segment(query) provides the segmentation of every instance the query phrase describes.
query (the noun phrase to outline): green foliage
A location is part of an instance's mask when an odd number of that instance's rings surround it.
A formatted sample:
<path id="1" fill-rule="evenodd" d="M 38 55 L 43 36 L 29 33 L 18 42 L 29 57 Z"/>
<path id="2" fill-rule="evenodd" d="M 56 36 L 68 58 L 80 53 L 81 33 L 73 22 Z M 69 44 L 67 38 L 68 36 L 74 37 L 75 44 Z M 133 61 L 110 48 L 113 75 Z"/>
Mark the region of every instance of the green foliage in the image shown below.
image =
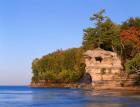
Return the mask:
<path id="1" fill-rule="evenodd" d="M 124 22 L 123 23 L 121 26 L 122 31 L 123 29 L 127 29 L 131 27 L 136 27 L 140 28 L 140 18 L 138 17 L 134 18 L 132 17 L 130 18 Z"/>
<path id="2" fill-rule="evenodd" d="M 95 21 L 95 27 L 92 28 L 92 27 L 85 29 L 84 29 L 83 46 L 83 47 L 85 50 L 92 49 L 99 47 L 106 50 L 113 51 L 114 51 L 120 54 L 122 53 L 121 43 L 119 34 L 120 32 L 120 26 L 117 25 L 112 22 L 109 18 L 102 15 L 104 12 L 104 10 L 101 11 L 95 14 L 91 17 L 92 21 Z"/>
<path id="3" fill-rule="evenodd" d="M 96 29 L 92 28 L 86 28 L 88 29 L 84 29 L 84 33 L 83 42 L 83 47 L 85 50 L 97 48 L 98 46 L 99 38 L 96 34 Z"/>
<path id="4" fill-rule="evenodd" d="M 41 59 L 35 59 L 32 64 L 33 76 L 32 80 L 34 81 L 43 80 L 54 82 L 73 82 L 77 81 L 82 78 L 83 74 L 84 76 L 85 68 L 82 57 L 83 50 L 80 48 L 72 48 L 74 49 L 69 49 L 65 51 L 61 50 L 59 50 L 57 51 L 42 57 Z"/>
<path id="5" fill-rule="evenodd" d="M 140 53 L 137 53 L 133 59 L 132 57 L 132 59 L 127 61 L 125 64 L 126 71 L 129 73 L 139 73 L 140 71 Z"/>

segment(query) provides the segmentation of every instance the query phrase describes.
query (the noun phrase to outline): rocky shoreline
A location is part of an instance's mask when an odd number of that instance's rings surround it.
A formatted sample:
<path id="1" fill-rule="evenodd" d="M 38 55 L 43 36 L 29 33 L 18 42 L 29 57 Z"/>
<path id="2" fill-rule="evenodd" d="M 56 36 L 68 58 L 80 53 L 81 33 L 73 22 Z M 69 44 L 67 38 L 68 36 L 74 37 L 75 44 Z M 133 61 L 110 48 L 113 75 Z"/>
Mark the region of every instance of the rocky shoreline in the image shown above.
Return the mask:
<path id="1" fill-rule="evenodd" d="M 122 86 L 114 87 L 103 86 L 99 87 L 93 87 L 92 84 L 88 84 L 82 83 L 83 84 L 75 83 L 46 83 L 46 85 L 43 85 L 39 83 L 32 83 L 31 82 L 30 87 L 35 88 L 70 88 L 81 89 L 96 90 L 115 90 L 120 91 L 118 90 L 123 91 L 140 91 L 140 86 L 130 86 L 120 87 Z"/>
<path id="2" fill-rule="evenodd" d="M 36 83 L 32 82 L 30 86 L 30 87 L 35 88 L 74 88 L 87 89 L 93 89 L 92 84 L 80 83 Z"/>
<path id="3" fill-rule="evenodd" d="M 135 91 L 140 91 L 140 83 L 139 76 L 135 75 L 129 75 L 126 79 L 126 77 L 124 78 L 116 76 L 108 78 L 104 78 L 106 77 L 106 75 L 102 76 L 102 80 L 99 80 L 95 82 L 90 82 L 89 77 L 86 75 L 80 82 L 66 83 L 60 83 L 46 82 L 45 80 L 41 80 L 37 82 L 31 82 L 30 87 L 37 88 L 77 88 L 84 89 L 101 90 L 114 90 Z"/>

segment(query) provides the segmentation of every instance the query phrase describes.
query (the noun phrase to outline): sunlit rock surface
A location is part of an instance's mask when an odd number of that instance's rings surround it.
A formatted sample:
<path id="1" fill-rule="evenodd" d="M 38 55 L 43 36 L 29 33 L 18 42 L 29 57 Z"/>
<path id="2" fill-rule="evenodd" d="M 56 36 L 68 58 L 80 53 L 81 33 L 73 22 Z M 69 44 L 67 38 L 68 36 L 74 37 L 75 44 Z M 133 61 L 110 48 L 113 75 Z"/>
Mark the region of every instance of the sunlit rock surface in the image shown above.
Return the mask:
<path id="1" fill-rule="evenodd" d="M 129 76 L 124 73 L 122 64 L 120 59 L 115 52 L 108 51 L 98 48 L 97 48 L 93 50 L 89 50 L 84 53 L 86 68 L 86 73 L 88 73 L 91 77 L 91 83 L 94 89 L 131 89 L 129 90 L 135 89 L 133 90 L 139 89 L 140 91 L 140 88 L 138 87 L 140 83 L 138 79 L 139 77 L 140 76 L 133 75 L 129 75 Z"/>

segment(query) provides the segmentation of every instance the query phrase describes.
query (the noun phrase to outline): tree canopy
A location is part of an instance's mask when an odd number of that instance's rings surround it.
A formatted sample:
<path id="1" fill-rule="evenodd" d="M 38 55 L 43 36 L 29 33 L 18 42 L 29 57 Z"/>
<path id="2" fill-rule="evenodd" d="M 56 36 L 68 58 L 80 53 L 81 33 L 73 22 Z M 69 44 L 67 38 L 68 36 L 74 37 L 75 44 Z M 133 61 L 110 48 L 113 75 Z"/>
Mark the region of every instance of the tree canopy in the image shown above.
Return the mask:
<path id="1" fill-rule="evenodd" d="M 50 54 L 44 56 L 40 59 L 35 59 L 32 64 L 33 76 L 32 80 L 35 81 L 41 80 L 45 80 L 49 82 L 72 82 L 77 81 L 84 75 L 85 67 L 84 62 L 82 56 L 83 50 L 80 48 L 72 48 L 74 49 L 69 49 L 64 51 L 62 50 L 58 50 Z"/>
<path id="2" fill-rule="evenodd" d="M 94 23 L 94 27 L 90 27 L 86 29 L 84 29 L 83 46 L 83 47 L 85 50 L 92 49 L 99 47 L 103 49 L 111 51 L 116 51 L 114 52 L 120 53 L 121 51 L 121 47 L 120 34 L 119 36 L 120 30 L 120 26 L 111 21 L 111 19 L 105 16 L 103 16 L 104 10 L 101 10 L 101 11 L 95 14 L 90 18 Z"/>
<path id="3" fill-rule="evenodd" d="M 140 18 L 131 18 L 129 19 L 125 22 L 122 24 L 121 29 L 120 35 L 122 43 L 123 43 L 124 48 L 126 55 L 125 54 L 125 59 L 129 59 L 135 56 L 135 54 L 140 52 Z"/>

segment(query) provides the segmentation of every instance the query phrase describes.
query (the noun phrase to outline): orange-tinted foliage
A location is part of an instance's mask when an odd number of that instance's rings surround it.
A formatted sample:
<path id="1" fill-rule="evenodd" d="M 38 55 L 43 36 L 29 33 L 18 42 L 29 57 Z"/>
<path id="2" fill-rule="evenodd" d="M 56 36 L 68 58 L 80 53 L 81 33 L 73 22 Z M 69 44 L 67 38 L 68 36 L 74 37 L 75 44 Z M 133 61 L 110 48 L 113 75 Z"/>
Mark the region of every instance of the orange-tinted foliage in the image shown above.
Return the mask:
<path id="1" fill-rule="evenodd" d="M 129 41 L 133 43 L 135 48 L 140 49 L 140 28 L 132 27 L 131 26 L 130 28 L 123 30 L 120 35 L 121 37 L 122 42 L 125 43 Z"/>

